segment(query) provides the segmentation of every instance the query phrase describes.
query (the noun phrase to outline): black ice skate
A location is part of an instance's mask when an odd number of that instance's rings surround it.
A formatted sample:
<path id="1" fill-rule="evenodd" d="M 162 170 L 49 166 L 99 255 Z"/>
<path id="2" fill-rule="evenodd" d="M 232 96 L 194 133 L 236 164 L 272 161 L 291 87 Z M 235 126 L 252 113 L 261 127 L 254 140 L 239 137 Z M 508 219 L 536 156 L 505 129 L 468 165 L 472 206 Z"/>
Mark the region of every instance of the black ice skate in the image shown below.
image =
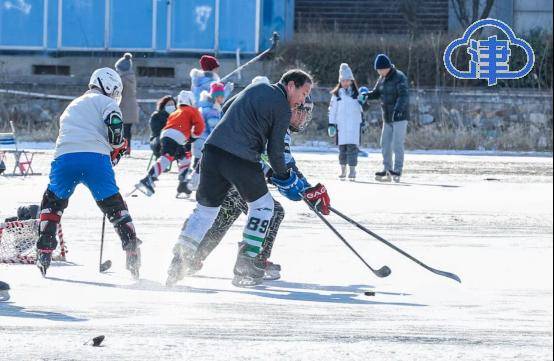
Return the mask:
<path id="1" fill-rule="evenodd" d="M 130 271 L 134 279 L 138 280 L 140 276 L 141 258 L 141 254 L 139 246 L 142 242 L 136 238 L 135 240 L 131 242 L 125 247 L 126 257 L 126 269 Z"/>
<path id="2" fill-rule="evenodd" d="M 392 178 L 391 177 L 390 171 L 383 171 L 375 173 L 375 180 L 381 182 L 390 182 Z"/>
<path id="3" fill-rule="evenodd" d="M 263 281 L 265 273 L 265 267 L 264 262 L 257 257 L 250 257 L 243 252 L 244 247 L 241 244 L 234 269 L 234 276 L 232 284 L 237 287 L 252 287 L 261 284 Z"/>
<path id="4" fill-rule="evenodd" d="M 390 170 L 389 172 L 392 177 L 392 180 L 396 183 L 400 183 L 401 173 Z"/>
<path id="5" fill-rule="evenodd" d="M 192 190 L 190 189 L 188 180 L 183 180 L 185 181 L 180 181 L 177 189 L 177 193 L 176 198 L 181 199 L 186 199 L 190 198 L 190 194 L 192 193 Z"/>
<path id="6" fill-rule="evenodd" d="M 148 196 L 152 196 L 155 192 L 154 185 L 154 179 L 149 175 L 138 182 L 135 186 L 136 189 Z"/>
<path id="7" fill-rule="evenodd" d="M 168 272 L 168 277 L 166 282 L 166 286 L 171 287 L 181 280 L 186 276 L 194 273 L 197 271 L 192 271 L 194 262 L 194 256 L 191 251 L 191 249 L 179 241 L 173 248 L 173 252 L 174 256 L 171 262 Z"/>
<path id="8" fill-rule="evenodd" d="M 37 257 L 36 264 L 44 278 L 46 276 L 47 270 L 49 267 L 51 262 L 52 256 L 52 250 L 42 250 L 38 249 L 37 252 Z"/>

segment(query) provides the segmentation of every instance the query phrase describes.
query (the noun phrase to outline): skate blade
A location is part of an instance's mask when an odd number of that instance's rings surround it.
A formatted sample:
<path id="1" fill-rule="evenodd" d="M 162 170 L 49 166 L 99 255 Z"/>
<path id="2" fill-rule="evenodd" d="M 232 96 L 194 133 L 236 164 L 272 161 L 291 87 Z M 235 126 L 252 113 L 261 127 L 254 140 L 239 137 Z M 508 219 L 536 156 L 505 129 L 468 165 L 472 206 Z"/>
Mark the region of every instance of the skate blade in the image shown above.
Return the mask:
<path id="1" fill-rule="evenodd" d="M 41 273 L 42 277 L 46 278 L 47 269 L 48 268 L 46 268 L 41 265 L 37 265 L 38 268 Z"/>
<path id="2" fill-rule="evenodd" d="M 178 199 L 190 199 L 190 194 L 184 193 L 177 193 L 175 198 Z"/>
<path id="3" fill-rule="evenodd" d="M 384 176 L 386 177 L 375 177 L 375 180 L 379 182 L 388 183 L 392 182 L 391 181 L 391 179 L 392 178 Z"/>
<path id="4" fill-rule="evenodd" d="M 153 195 L 155 193 L 151 191 L 150 190 L 140 183 L 136 183 L 138 184 L 135 184 L 135 190 L 137 190 L 142 193 L 149 197 Z M 133 191 L 132 191 L 131 194 L 135 192 Z"/>
<path id="5" fill-rule="evenodd" d="M 240 276 L 235 276 L 232 281 L 232 284 L 237 287 L 245 288 L 254 287 L 259 285 L 263 283 L 263 278 L 256 278 Z"/>

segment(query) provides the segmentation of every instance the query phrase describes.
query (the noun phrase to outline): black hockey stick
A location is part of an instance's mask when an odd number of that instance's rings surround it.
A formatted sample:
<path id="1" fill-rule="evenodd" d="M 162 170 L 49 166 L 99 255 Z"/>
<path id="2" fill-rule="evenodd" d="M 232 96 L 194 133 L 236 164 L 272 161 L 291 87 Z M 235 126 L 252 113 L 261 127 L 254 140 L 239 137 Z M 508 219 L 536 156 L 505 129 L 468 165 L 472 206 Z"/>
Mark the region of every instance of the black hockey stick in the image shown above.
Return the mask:
<path id="1" fill-rule="evenodd" d="M 104 237 L 105 233 L 106 216 L 104 214 L 102 224 L 101 242 L 100 249 L 99 270 L 100 273 L 106 272 L 107 270 L 111 268 L 112 264 L 113 263 L 109 260 L 104 261 L 106 262 L 102 262 L 103 254 Z"/>
<path id="2" fill-rule="evenodd" d="M 381 278 L 389 276 L 391 273 L 391 269 L 386 265 L 377 270 L 371 267 L 363 258 L 349 243 L 325 218 L 306 198 L 302 198 L 310 208 L 337 236 L 365 265 L 368 268 L 373 272 L 376 276 Z"/>
<path id="3" fill-rule="evenodd" d="M 456 274 L 444 271 L 439 270 L 431 267 L 425 264 L 388 241 L 360 224 L 329 205 L 329 209 L 334 213 L 363 231 L 369 234 L 378 240 L 410 259 L 424 268 L 434 273 L 454 280 L 461 283 L 461 279 Z"/>
<path id="4" fill-rule="evenodd" d="M 261 53 L 244 64 L 238 67 L 234 70 L 228 74 L 223 77 L 220 81 L 223 82 L 229 78 L 234 74 L 237 72 L 241 71 L 243 69 L 247 66 L 259 60 L 264 56 L 275 49 L 277 46 L 280 38 L 278 33 L 277 32 L 273 32 L 271 40 L 271 47 L 267 49 Z"/>

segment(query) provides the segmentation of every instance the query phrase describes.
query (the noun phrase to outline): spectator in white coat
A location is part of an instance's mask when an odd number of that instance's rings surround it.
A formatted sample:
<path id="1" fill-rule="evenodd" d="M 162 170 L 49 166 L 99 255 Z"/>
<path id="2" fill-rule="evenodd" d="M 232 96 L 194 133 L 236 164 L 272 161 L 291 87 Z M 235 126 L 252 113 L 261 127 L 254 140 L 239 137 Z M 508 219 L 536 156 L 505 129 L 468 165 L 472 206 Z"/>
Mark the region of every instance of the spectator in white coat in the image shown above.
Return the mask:
<path id="1" fill-rule="evenodd" d="M 339 82 L 335 88 L 331 91 L 332 95 L 329 108 L 329 123 L 328 132 L 330 137 L 336 137 L 337 144 L 339 145 L 339 161 L 341 169 L 339 179 L 344 180 L 346 177 L 346 167 L 349 166 L 349 171 L 348 178 L 355 181 L 358 157 L 362 119 L 362 108 L 357 99 L 358 95 L 358 88 L 351 69 L 345 62 L 340 65 L 339 78 Z"/>

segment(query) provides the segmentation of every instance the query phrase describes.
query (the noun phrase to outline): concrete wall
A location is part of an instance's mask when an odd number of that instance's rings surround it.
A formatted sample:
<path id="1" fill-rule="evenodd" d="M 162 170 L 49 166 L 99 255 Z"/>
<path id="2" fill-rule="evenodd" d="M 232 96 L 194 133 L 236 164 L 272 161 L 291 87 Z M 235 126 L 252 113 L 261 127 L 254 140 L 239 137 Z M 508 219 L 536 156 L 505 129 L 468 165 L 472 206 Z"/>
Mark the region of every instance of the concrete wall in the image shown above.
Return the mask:
<path id="1" fill-rule="evenodd" d="M 410 149 L 480 149 L 552 151 L 552 92 L 541 92 L 534 90 L 503 91 L 497 90 L 460 90 L 454 91 L 446 89 L 430 90 L 411 90 L 411 119 L 407 144 Z M 57 134 L 57 119 L 69 101 L 38 99 L 0 94 L 0 131 L 9 129 L 8 119 L 14 120 L 18 129 L 26 139 L 45 140 L 54 140 Z M 301 134 L 295 136 L 295 144 L 332 145 L 333 141 L 327 135 L 328 116 L 327 111 L 330 97 L 328 88 L 316 88 L 313 93 L 315 106 L 313 123 Z M 363 146 L 377 148 L 379 144 L 380 126 L 380 106 L 375 100 L 365 115 L 370 125 L 369 129 L 363 137 Z M 154 108 L 154 104 L 140 104 L 140 124 L 134 128 L 135 139 L 148 139 L 148 119 Z M 161 96 L 167 93 L 168 89 L 164 87 L 140 87 L 139 95 Z M 50 87 L 44 86 L 36 86 L 31 91 L 51 92 Z M 73 87 L 74 94 L 79 94 L 79 90 Z"/>
<path id="2" fill-rule="evenodd" d="M 43 55 L 0 55 L 0 88 L 4 87 L 28 89 L 29 84 L 50 85 L 59 85 L 58 93 L 65 94 L 68 89 L 66 86 L 81 86 L 86 85 L 93 70 L 100 67 L 113 67 L 119 56 L 68 56 L 58 57 Z M 138 54 L 133 59 L 135 70 L 140 66 L 157 67 L 173 67 L 175 71 L 175 78 L 163 78 L 141 77 L 137 80 L 143 86 L 171 86 L 182 87 L 190 84 L 189 71 L 194 67 L 199 68 L 198 57 L 145 57 Z M 71 76 L 46 75 L 32 75 L 32 65 L 66 65 L 71 67 Z M 248 82 L 255 76 L 263 73 L 265 64 L 256 63 L 242 70 L 242 80 L 235 77 L 231 80 L 239 83 Z M 226 75 L 238 66 L 235 58 L 224 58 L 219 60 L 221 64 L 220 75 Z M 245 63 L 249 58 L 241 59 L 241 63 Z M 68 94 L 73 94 L 70 89 Z"/>

